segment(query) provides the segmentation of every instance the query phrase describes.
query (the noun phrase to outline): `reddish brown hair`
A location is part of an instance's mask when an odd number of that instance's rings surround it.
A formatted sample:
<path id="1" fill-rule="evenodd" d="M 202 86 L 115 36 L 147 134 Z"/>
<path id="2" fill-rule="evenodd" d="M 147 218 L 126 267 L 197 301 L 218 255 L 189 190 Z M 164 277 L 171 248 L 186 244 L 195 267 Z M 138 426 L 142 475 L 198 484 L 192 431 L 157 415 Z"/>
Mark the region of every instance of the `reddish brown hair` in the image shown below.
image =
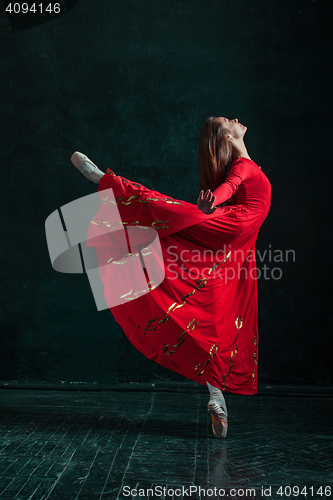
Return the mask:
<path id="1" fill-rule="evenodd" d="M 227 169 L 232 160 L 232 147 L 226 137 L 227 131 L 222 125 L 220 121 L 214 116 L 212 116 L 207 119 L 202 128 L 199 143 L 199 165 L 200 187 L 205 191 L 209 189 L 214 190 L 225 181 Z"/>

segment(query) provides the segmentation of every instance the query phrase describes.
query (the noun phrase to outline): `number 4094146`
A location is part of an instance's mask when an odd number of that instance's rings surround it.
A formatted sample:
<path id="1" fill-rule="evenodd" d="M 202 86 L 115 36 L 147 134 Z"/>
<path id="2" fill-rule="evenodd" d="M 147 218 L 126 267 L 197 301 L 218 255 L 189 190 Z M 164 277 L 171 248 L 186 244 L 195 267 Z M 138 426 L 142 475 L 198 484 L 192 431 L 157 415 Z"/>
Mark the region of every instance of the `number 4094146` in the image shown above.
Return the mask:
<path id="1" fill-rule="evenodd" d="M 7 12 L 17 14 L 22 13 L 24 14 L 29 12 L 34 13 L 41 13 L 45 12 L 58 14 L 61 10 L 60 3 L 50 3 L 46 6 L 42 3 L 34 3 L 29 6 L 27 2 L 21 3 L 15 2 L 17 3 L 9 3 L 6 9 Z"/>

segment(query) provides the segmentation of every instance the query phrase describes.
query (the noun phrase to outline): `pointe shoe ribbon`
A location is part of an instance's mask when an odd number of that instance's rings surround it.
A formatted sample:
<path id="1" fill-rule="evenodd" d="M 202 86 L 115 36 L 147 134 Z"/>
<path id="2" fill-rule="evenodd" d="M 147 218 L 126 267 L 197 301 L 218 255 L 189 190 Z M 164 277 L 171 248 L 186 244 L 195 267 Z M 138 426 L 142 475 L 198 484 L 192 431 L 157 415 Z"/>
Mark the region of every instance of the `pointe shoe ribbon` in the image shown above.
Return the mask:
<path id="1" fill-rule="evenodd" d="M 207 406 L 208 412 L 210 413 L 212 420 L 212 428 L 214 435 L 214 437 L 219 438 L 225 438 L 227 434 L 228 424 L 227 415 L 228 417 L 227 410 L 222 405 L 213 400 L 210 400 Z"/>

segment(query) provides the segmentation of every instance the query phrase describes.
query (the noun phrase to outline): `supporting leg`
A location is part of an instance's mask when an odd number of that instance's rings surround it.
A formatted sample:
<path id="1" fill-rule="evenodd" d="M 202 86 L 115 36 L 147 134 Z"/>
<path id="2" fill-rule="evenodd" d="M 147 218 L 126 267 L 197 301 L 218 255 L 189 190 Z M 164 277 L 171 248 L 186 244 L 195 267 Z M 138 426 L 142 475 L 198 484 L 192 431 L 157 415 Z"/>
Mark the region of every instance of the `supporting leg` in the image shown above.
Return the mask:
<path id="1" fill-rule="evenodd" d="M 210 393 L 210 399 L 207 408 L 211 416 L 212 420 L 212 428 L 215 438 L 225 438 L 227 434 L 228 424 L 228 414 L 225 400 L 221 390 L 213 386 L 206 382 Z"/>

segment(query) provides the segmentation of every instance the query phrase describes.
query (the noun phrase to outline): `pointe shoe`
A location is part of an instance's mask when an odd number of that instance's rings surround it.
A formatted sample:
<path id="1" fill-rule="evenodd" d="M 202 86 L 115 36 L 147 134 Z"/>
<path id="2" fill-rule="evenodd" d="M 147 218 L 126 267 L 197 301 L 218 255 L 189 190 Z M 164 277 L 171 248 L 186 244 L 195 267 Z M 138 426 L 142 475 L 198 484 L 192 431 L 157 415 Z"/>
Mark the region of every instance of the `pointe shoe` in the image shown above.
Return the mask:
<path id="1" fill-rule="evenodd" d="M 211 399 L 207 406 L 208 412 L 210 413 L 212 421 L 212 428 L 215 438 L 226 438 L 228 426 L 228 421 L 227 416 L 228 416 L 226 407 L 224 407 L 213 399 Z"/>
<path id="2" fill-rule="evenodd" d="M 101 178 L 104 174 L 87 156 L 77 151 L 71 156 L 71 161 L 76 168 L 89 180 L 93 182 L 98 184 Z"/>

